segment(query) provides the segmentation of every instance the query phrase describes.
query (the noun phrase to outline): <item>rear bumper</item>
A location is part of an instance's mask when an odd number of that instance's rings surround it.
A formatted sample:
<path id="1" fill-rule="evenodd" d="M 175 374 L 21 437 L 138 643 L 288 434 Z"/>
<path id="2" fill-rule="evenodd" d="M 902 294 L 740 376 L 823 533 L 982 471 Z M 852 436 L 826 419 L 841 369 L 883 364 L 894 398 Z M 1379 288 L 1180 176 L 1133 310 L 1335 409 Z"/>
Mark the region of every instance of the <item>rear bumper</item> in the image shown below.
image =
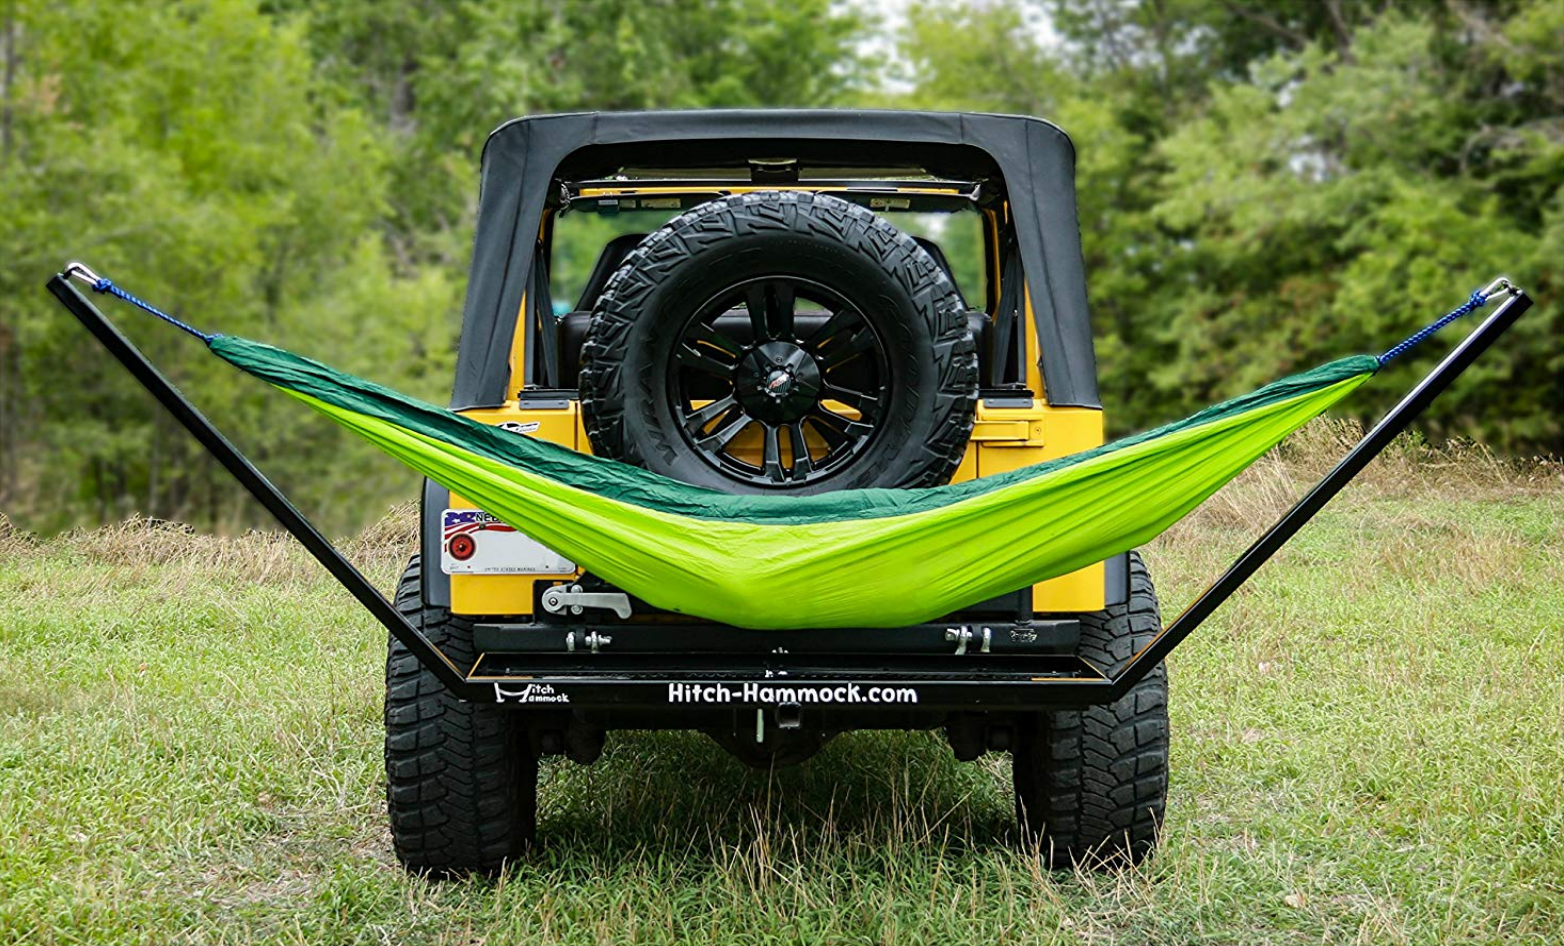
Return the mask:
<path id="1" fill-rule="evenodd" d="M 958 655 L 689 653 L 684 655 L 604 654 L 485 653 L 467 675 L 468 682 L 485 688 L 493 702 L 522 709 L 635 711 L 657 717 L 700 717 L 721 721 L 739 710 L 778 709 L 817 723 L 866 717 L 902 718 L 960 711 L 1018 711 L 1103 702 L 1113 699 L 1113 684 L 1099 670 L 1071 654 L 970 654 Z"/>
<path id="2" fill-rule="evenodd" d="M 943 622 L 896 628 L 816 629 L 757 631 L 710 623 L 585 621 L 559 622 L 480 622 L 474 626 L 474 646 L 479 654 L 512 655 L 518 663 L 525 663 L 529 655 L 563 655 L 589 651 L 594 656 L 640 659 L 667 666 L 685 666 L 689 658 L 704 655 L 807 655 L 824 662 L 855 655 L 877 655 L 881 660 L 914 657 L 1073 654 L 1079 642 L 1080 624 L 1076 617 L 1041 618 L 1023 623 L 975 613 L 955 615 Z"/>
<path id="3" fill-rule="evenodd" d="M 577 710 L 635 710 L 660 716 L 723 718 L 737 710 L 776 708 L 818 719 L 902 718 L 981 708 L 1020 709 L 1087 701 L 1107 682 L 1098 670 L 1075 656 L 1080 634 L 1079 619 L 1065 616 L 1021 622 L 976 613 L 953 615 L 945 622 L 897 628 L 821 629 L 758 631 L 686 621 L 575 621 L 476 624 L 473 639 L 480 657 L 467 674 L 468 682 L 491 689 L 493 701 L 503 705 Z"/>

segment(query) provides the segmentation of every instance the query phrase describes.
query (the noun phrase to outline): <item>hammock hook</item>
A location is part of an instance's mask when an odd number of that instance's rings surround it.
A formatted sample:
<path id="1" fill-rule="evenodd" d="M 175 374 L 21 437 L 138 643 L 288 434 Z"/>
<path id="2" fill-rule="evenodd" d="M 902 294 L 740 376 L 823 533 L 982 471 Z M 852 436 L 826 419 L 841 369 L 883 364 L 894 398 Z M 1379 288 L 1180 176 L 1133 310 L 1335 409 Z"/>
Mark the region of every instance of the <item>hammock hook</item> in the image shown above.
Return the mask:
<path id="1" fill-rule="evenodd" d="M 68 279 L 73 276 L 81 280 L 90 287 L 94 288 L 106 281 L 85 264 L 78 261 L 71 261 L 66 266 L 63 273 Z"/>
<path id="2" fill-rule="evenodd" d="M 1480 292 L 1485 301 L 1491 299 L 1498 293 L 1503 292 L 1507 294 L 1512 294 L 1516 291 L 1512 282 L 1506 276 L 1499 276 Z"/>

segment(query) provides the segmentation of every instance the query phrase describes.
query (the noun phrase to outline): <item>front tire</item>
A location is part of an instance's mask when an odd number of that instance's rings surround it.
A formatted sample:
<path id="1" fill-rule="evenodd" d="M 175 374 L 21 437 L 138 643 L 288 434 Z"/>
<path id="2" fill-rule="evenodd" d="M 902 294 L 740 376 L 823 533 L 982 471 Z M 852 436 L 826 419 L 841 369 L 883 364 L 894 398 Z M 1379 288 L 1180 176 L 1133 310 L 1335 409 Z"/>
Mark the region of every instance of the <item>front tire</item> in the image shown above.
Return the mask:
<path id="1" fill-rule="evenodd" d="M 495 872 L 528 849 L 536 837 L 537 757 L 518 715 L 495 705 L 461 702 L 397 640 L 390 638 L 386 670 L 385 740 L 388 810 L 396 857 L 409 872 L 441 876 Z M 471 624 L 446 610 L 425 605 L 421 598 L 421 558 L 414 555 L 398 586 L 395 603 L 399 611 L 459 666 L 470 666 L 475 658 Z"/>
<path id="2" fill-rule="evenodd" d="M 1082 865 L 1116 867 L 1139 863 L 1154 851 L 1166 808 L 1169 744 L 1167 669 L 1161 663 L 1114 704 L 1037 714 L 1021 721 L 1013 754 L 1013 776 L 1018 817 L 1023 834 L 1037 845 L 1050 868 Z M 1129 553 L 1129 600 L 1081 618 L 1080 656 L 1110 676 L 1116 673 L 1161 630 L 1159 608 L 1151 578 L 1138 553 Z"/>

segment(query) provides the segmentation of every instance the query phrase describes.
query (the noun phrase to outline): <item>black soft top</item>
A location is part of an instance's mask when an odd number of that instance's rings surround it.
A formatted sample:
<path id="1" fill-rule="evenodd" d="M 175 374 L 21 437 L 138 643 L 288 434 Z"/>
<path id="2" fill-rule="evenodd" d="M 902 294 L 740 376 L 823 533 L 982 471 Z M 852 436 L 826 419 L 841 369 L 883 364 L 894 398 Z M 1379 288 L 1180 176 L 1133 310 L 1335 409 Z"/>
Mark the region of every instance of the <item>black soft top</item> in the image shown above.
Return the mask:
<path id="1" fill-rule="evenodd" d="M 1036 118 L 987 114 L 860 110 L 747 109 L 567 114 L 521 118 L 503 124 L 490 135 L 483 150 L 478 228 L 465 305 L 452 407 L 496 406 L 506 400 L 511 342 L 534 260 L 534 248 L 546 202 L 559 196 L 552 183 L 608 176 L 625 167 L 743 167 L 750 158 L 796 157 L 801 167 L 920 167 L 935 176 L 986 182 L 1008 195 L 1021 258 L 1034 309 L 1046 397 L 1052 405 L 1099 407 L 1075 199 L 1073 145 L 1060 128 Z"/>

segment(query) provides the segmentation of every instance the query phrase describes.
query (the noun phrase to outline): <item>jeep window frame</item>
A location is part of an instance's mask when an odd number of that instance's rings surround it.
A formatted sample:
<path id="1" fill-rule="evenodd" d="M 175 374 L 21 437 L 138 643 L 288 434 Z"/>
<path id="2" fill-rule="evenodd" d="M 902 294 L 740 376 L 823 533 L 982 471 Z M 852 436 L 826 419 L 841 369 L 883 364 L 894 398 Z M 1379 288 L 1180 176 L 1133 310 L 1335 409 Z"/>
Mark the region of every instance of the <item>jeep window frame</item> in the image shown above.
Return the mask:
<path id="1" fill-rule="evenodd" d="M 902 214 L 976 215 L 964 225 L 977 227 L 982 256 L 977 296 L 968 295 L 969 286 L 959 286 L 967 303 L 996 321 L 1003 298 L 1000 288 L 1005 242 L 1014 237 L 999 224 L 1003 208 L 983 207 L 977 199 L 977 185 L 969 182 L 917 181 L 891 181 L 871 179 L 812 180 L 757 186 L 746 180 L 690 179 L 675 179 L 582 181 L 564 185 L 569 198 L 560 208 L 546 208 L 537 239 L 537 259 L 543 263 L 547 294 L 530 294 L 523 341 L 522 389 L 529 390 L 560 389 L 558 359 L 548 357 L 547 318 L 557 317 L 552 302 L 559 298 L 555 267 L 556 233 L 560 218 L 568 214 L 613 214 L 601 206 L 605 203 L 651 199 L 680 200 L 678 208 L 635 206 L 619 212 L 641 213 L 653 210 L 677 215 L 732 194 L 756 189 L 826 193 L 847 199 L 883 214 L 894 226 Z M 993 350 L 979 352 L 983 370 L 980 383 L 984 389 L 1025 389 L 1027 334 L 1019 319 L 1009 339 L 994 338 Z M 894 209 L 875 208 L 874 201 L 883 199 L 908 200 L 911 205 Z M 603 191 L 623 191 L 611 196 Z"/>
<path id="2" fill-rule="evenodd" d="M 626 167 L 752 167 L 755 159 L 782 155 L 805 167 L 920 167 L 935 177 L 982 181 L 985 198 L 1007 208 L 1007 222 L 1015 231 L 1024 296 L 1039 345 L 1036 354 L 1045 399 L 1051 406 L 1100 408 L 1074 192 L 1074 149 L 1058 127 L 1038 119 L 1004 115 L 860 110 L 759 110 L 581 113 L 519 119 L 500 126 L 485 144 L 478 219 L 451 405 L 457 409 L 498 406 L 510 397 L 511 363 L 523 298 L 532 284 L 536 247 L 546 205 L 560 205 L 559 181 L 609 176 Z"/>

